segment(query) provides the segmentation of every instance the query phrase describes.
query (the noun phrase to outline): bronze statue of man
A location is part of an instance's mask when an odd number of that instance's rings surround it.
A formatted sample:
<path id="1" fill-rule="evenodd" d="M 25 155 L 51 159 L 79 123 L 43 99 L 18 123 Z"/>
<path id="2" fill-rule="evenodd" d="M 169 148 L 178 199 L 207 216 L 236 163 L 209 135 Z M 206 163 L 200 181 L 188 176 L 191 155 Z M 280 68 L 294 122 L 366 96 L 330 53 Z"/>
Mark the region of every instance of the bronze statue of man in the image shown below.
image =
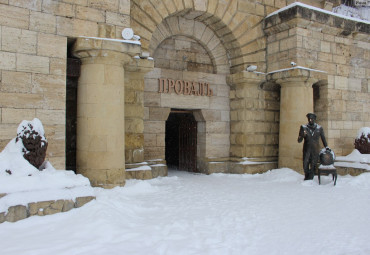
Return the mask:
<path id="1" fill-rule="evenodd" d="M 320 137 L 325 148 L 327 144 L 325 137 L 323 128 L 319 125 L 315 123 L 316 119 L 316 115 L 313 113 L 308 113 L 306 116 L 309 122 L 305 125 L 301 125 L 298 138 L 298 144 L 304 139 L 303 152 L 303 165 L 305 176 L 304 180 L 313 180 L 319 156 L 320 148 L 319 141 Z"/>

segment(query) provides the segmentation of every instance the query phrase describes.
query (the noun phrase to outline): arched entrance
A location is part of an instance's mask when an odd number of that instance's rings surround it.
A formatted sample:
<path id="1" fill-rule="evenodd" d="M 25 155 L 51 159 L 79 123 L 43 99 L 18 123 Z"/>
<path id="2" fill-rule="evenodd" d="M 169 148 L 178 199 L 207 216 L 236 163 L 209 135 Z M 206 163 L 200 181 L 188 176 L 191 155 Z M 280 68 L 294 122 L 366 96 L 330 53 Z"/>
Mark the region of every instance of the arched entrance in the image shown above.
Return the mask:
<path id="1" fill-rule="evenodd" d="M 149 49 L 153 56 L 154 62 L 154 69 L 145 75 L 144 100 L 144 158 L 146 162 L 156 159 L 165 159 L 167 166 L 171 168 L 209 173 L 209 162 L 224 161 L 229 158 L 230 138 L 230 87 L 225 79 L 230 72 L 230 65 L 226 48 L 216 34 L 199 21 L 183 18 L 176 16 L 172 16 L 163 20 L 154 32 Z M 172 124 L 178 131 L 181 114 L 173 112 L 169 118 L 161 112 L 169 113 L 171 109 L 188 109 L 193 122 L 188 119 L 188 123 L 194 123 L 195 135 L 169 133 L 168 129 Z M 195 142 L 176 147 L 182 142 L 188 142 L 187 138 Z M 172 117 L 179 120 L 172 122 Z M 168 144 L 172 140 L 174 145 Z M 175 26 L 179 29 L 170 29 Z M 185 138 L 180 141 L 180 137 Z M 184 149 L 183 153 L 179 150 Z"/>
<path id="2" fill-rule="evenodd" d="M 197 170 L 197 123 L 192 112 L 187 110 L 176 110 L 172 109 L 170 114 L 166 122 L 165 135 L 165 157 L 167 164 L 170 169 L 176 169 L 194 172 L 198 171 Z"/>
<path id="3" fill-rule="evenodd" d="M 203 19 L 199 19 L 192 15 L 197 12 L 198 6 L 193 6 L 194 10 L 187 9 L 180 12 L 175 10 L 167 13 L 157 20 L 149 27 L 144 27 L 148 31 L 147 35 L 142 35 L 141 40 L 143 49 L 148 50 L 154 61 L 154 69 L 145 75 L 144 100 L 144 160 L 149 161 L 159 159 L 165 159 L 167 167 L 209 173 L 210 164 L 221 166 L 213 162 L 227 161 L 229 156 L 230 142 L 230 87 L 227 81 L 227 76 L 232 72 L 231 67 L 238 69 L 244 69 L 239 44 L 227 25 L 216 15 L 212 18 L 213 22 L 210 24 Z M 167 119 L 161 112 L 169 114 L 170 109 L 185 109 L 190 111 L 190 115 L 194 124 L 195 135 L 179 135 L 181 114 L 172 112 Z M 148 16 L 150 20 L 154 17 L 144 2 L 138 2 L 134 1 L 132 7 L 141 17 Z M 133 29 L 141 30 L 143 23 L 135 17 L 131 20 Z M 195 142 L 179 146 L 182 141 L 188 141 L 187 138 Z M 204 10 L 205 19 L 209 18 L 208 10 Z M 180 153 L 180 149 L 184 149 L 185 153 Z M 184 163 L 189 165 L 181 165 L 182 158 Z M 175 131 L 168 131 L 172 127 Z M 226 167 L 221 170 L 226 172 Z M 179 137 L 184 138 L 181 142 Z M 217 27 L 212 26 L 217 23 Z"/>

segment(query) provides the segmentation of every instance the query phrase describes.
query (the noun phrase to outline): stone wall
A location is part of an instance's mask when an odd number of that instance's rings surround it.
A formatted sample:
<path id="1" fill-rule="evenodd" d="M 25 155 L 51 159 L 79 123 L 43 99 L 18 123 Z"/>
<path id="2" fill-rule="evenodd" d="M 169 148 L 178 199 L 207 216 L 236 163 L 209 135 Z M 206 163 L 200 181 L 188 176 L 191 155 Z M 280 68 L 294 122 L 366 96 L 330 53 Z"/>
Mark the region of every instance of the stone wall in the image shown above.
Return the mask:
<path id="1" fill-rule="evenodd" d="M 165 123 L 168 117 L 171 108 L 191 110 L 194 110 L 194 116 L 198 123 L 198 134 L 197 151 L 198 167 L 206 167 L 204 163 L 208 157 L 216 157 L 220 158 L 229 156 L 230 133 L 229 116 L 229 87 L 226 83 L 226 76 L 222 74 L 214 74 L 217 70 L 215 61 L 212 54 L 199 42 L 187 36 L 180 36 L 174 35 L 162 42 L 154 52 L 155 66 L 154 70 L 148 73 L 145 77 L 144 112 L 144 146 L 145 160 L 154 159 L 165 159 Z M 160 78 L 193 82 L 208 83 L 213 95 L 207 95 L 208 91 L 204 91 L 204 95 L 198 95 L 182 93 L 178 94 L 173 88 L 169 93 L 160 93 L 159 80 Z M 166 87 L 164 90 L 170 90 Z"/>
<path id="2" fill-rule="evenodd" d="M 176 70 L 185 70 L 195 72 L 209 73 L 213 73 L 217 70 L 214 70 L 214 65 L 206 49 L 198 42 L 190 38 L 182 36 L 172 36 L 172 37 L 165 39 L 161 44 L 155 51 L 153 58 L 155 59 L 156 67 L 160 68 Z"/>
<path id="3" fill-rule="evenodd" d="M 57 168 L 65 169 L 65 125 L 66 93 L 66 72 L 67 44 L 68 38 L 83 36 L 120 38 L 122 29 L 130 26 L 130 0 L 104 0 L 94 1 L 82 0 L 74 1 L 32 0 L 28 1 L 18 0 L 0 1 L 0 148 L 4 148 L 11 138 L 15 137 L 18 124 L 24 119 L 30 120 L 36 117 L 42 121 L 49 144 L 46 158 Z"/>
<path id="4" fill-rule="evenodd" d="M 197 109 L 201 138 L 199 151 L 205 156 L 225 157 L 231 144 L 230 154 L 235 157 L 276 157 L 278 153 L 279 90 L 265 90 L 270 86 L 263 77 L 244 77 L 244 70 L 249 64 L 258 66 L 257 71 L 268 72 L 290 67 L 291 60 L 302 66 L 327 72 L 326 82 L 317 83 L 314 109 L 318 116 L 318 122 L 324 127 L 330 145 L 338 155 L 345 155 L 351 152 L 357 131 L 361 126 L 370 126 L 369 99 L 369 24 L 351 21 L 298 6 L 267 18 L 269 14 L 293 2 L 289 0 L 246 1 L 242 0 L 219 1 L 177 0 L 156 1 L 128 0 L 64 0 L 60 1 L 46 0 L 0 0 L 0 145 L 2 149 L 15 135 L 14 131 L 21 120 L 37 117 L 42 121 L 49 143 L 47 158 L 57 168 L 65 168 L 66 67 L 67 44 L 80 36 L 112 38 L 121 38 L 122 28 L 133 27 L 135 34 L 140 35 L 142 48 L 155 57 L 156 68 L 146 76 L 144 88 L 143 77 L 148 70 L 141 70 L 140 64 L 131 63 L 133 68 L 125 70 L 125 102 L 126 158 L 129 163 L 139 162 L 144 158 L 164 158 L 164 124 L 171 107 Z M 157 79 L 161 77 L 193 81 L 204 80 L 215 86 L 213 97 L 188 96 L 158 93 Z M 338 3 L 333 0 L 327 1 L 305 0 L 306 4 L 329 9 Z M 145 147 L 144 157 L 141 150 Z"/>
<path id="5" fill-rule="evenodd" d="M 74 208 L 78 208 L 96 198 L 90 196 L 88 197 L 76 197 L 75 201 L 71 200 L 57 200 L 36 202 L 28 203 L 27 206 L 21 205 L 12 206 L 8 208 L 7 212 L 0 212 L 0 223 L 6 222 L 15 222 L 27 218 L 31 216 L 41 216 L 50 215 L 61 212 L 66 212 Z"/>
<path id="6" fill-rule="evenodd" d="M 144 162 L 144 76 L 147 72 L 153 70 L 154 62 L 155 61 L 137 58 L 131 61 L 125 68 L 125 164 Z"/>
<path id="7" fill-rule="evenodd" d="M 221 69 L 231 71 L 232 73 L 242 71 L 248 64 L 257 63 L 263 69 L 265 65 L 265 52 L 266 42 L 261 25 L 266 14 L 274 11 L 286 5 L 286 0 L 278 1 L 244 1 L 239 0 L 225 1 L 205 1 L 187 0 L 185 1 L 172 0 L 168 1 L 133 1 L 131 8 L 131 13 L 132 17 L 131 24 L 135 31 L 138 31 L 142 38 L 142 44 L 143 48 L 153 53 L 159 44 L 168 37 L 168 32 L 182 34 L 190 34 L 192 38 L 197 38 L 209 49 L 225 49 L 228 53 L 218 56 L 225 58 L 229 64 Z M 156 33 L 158 29 L 161 33 Z"/>
<path id="8" fill-rule="evenodd" d="M 276 160 L 278 155 L 279 125 L 279 110 L 280 106 L 279 95 L 279 88 L 273 87 L 269 90 L 263 90 L 262 87 L 265 76 L 261 74 L 259 75 L 248 72 L 237 73 L 239 74 L 230 75 L 227 83 L 231 84 L 230 95 L 230 116 L 231 120 L 230 124 L 231 132 L 230 141 L 231 145 L 230 152 L 230 156 L 240 158 L 244 157 L 263 158 L 271 160 Z"/>
<path id="9" fill-rule="evenodd" d="M 225 75 L 220 75 L 180 71 L 176 71 L 165 69 L 154 68 L 154 70 L 146 75 L 145 83 L 144 106 L 144 146 L 145 160 L 154 159 L 164 159 L 165 155 L 165 122 L 167 119 L 171 108 L 194 110 L 195 119 L 198 121 L 198 158 L 217 157 L 229 157 L 229 137 L 230 133 L 229 116 L 229 87 L 226 83 L 226 79 Z M 213 92 L 213 96 L 179 95 L 175 93 L 159 93 L 159 84 L 158 79 L 162 77 L 176 80 L 178 79 L 190 81 L 208 82 Z"/>
<path id="10" fill-rule="evenodd" d="M 298 66 L 324 71 L 327 75 L 327 80 L 314 85 L 315 89 L 314 98 L 314 110 L 318 116 L 318 123 L 324 127 L 329 146 L 333 148 L 337 155 L 348 155 L 354 148 L 354 140 L 360 127 L 370 126 L 370 116 L 369 111 L 370 105 L 369 88 L 370 59 L 369 54 L 370 44 L 369 39 L 370 27 L 368 23 L 350 20 L 299 6 L 297 6 L 265 19 L 265 31 L 267 35 L 267 73 L 281 69 L 291 68 L 291 61 L 296 62 Z"/>

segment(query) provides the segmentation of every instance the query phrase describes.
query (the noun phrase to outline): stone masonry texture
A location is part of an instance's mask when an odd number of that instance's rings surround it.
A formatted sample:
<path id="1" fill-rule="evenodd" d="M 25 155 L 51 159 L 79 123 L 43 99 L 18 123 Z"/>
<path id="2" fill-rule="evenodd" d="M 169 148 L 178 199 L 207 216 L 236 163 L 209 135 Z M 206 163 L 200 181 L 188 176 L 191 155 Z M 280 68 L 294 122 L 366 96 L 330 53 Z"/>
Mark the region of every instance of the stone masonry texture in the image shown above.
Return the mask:
<path id="1" fill-rule="evenodd" d="M 16 135 L 14 131 L 23 119 L 31 120 L 36 117 L 42 121 L 49 144 L 46 157 L 57 169 L 65 169 L 66 105 L 66 64 L 69 57 L 99 59 L 99 68 L 90 62 L 89 70 L 107 70 L 109 63 L 118 59 L 108 52 L 119 50 L 128 57 L 122 65 L 124 77 L 120 83 L 123 87 L 124 105 L 121 130 L 126 131 L 120 144 L 112 141 L 104 146 L 120 148 L 119 164 L 112 173 L 107 169 L 91 171 L 90 177 L 94 184 L 104 180 L 109 187 L 124 183 L 124 164 L 156 159 L 164 160 L 165 148 L 165 123 L 172 108 L 192 110 L 198 125 L 197 155 L 198 167 L 205 167 L 212 161 L 229 162 L 247 157 L 277 162 L 280 154 L 290 147 L 302 150 L 295 140 L 282 142 L 280 134 L 298 132 L 295 122 L 280 124 L 280 118 L 306 123 L 305 116 L 289 116 L 293 111 L 283 108 L 287 105 L 299 105 L 301 111 L 314 111 L 318 117 L 317 121 L 324 129 L 329 146 L 339 155 L 348 155 L 354 148 L 354 141 L 359 129 L 370 125 L 370 59 L 369 22 L 347 19 L 298 5 L 275 14 L 272 13 L 296 1 L 290 0 L 267 0 L 263 1 L 237 0 L 203 0 L 100 0 L 57 1 L 51 0 L 6 0 L 0 2 L 0 148 L 4 147 Z M 215 94 L 211 97 L 158 93 L 158 78 L 209 83 Z M 94 43 L 86 55 L 71 56 L 72 49 L 80 36 L 109 39 L 122 39 L 121 31 L 130 26 L 136 35 L 140 36 L 140 45 L 123 47 L 121 43 Z M 294 95 L 284 94 L 284 103 L 281 96 L 281 86 L 296 86 L 295 94 L 304 91 L 297 84 L 312 87 L 313 95 L 312 102 L 303 103 Z M 91 91 L 83 84 L 81 98 L 107 103 L 111 100 L 105 92 L 94 96 Z M 304 0 L 300 2 L 319 8 L 330 10 L 335 1 Z M 78 118 L 84 120 L 102 110 L 86 107 L 77 111 Z M 84 137 L 93 137 L 90 148 L 89 141 L 82 141 L 86 149 L 98 148 L 104 139 L 87 133 Z M 291 62 L 314 71 L 285 70 L 291 68 Z M 77 168 L 90 160 L 85 154 L 78 157 Z M 297 153 L 293 168 L 300 172 L 301 156 Z M 244 71 L 251 65 L 255 65 L 257 73 Z M 102 89 L 92 80 L 89 84 L 97 90 Z M 90 71 L 82 77 L 87 80 L 94 73 Z M 230 167 L 234 164 L 225 163 L 221 166 Z M 122 178 L 122 182 L 116 182 L 114 178 Z M 86 121 L 85 130 L 90 130 Z M 147 59 L 147 54 L 154 59 Z"/>

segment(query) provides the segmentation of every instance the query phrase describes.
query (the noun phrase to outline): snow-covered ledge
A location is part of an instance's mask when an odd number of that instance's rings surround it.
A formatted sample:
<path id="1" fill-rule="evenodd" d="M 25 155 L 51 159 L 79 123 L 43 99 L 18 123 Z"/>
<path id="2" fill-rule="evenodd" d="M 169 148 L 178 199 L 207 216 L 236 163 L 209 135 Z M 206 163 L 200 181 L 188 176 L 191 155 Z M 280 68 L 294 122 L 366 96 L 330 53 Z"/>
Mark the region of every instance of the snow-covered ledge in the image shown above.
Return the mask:
<path id="1" fill-rule="evenodd" d="M 358 175 L 365 172 L 370 172 L 370 154 L 362 154 L 356 149 L 346 156 L 340 156 L 336 158 L 334 165 L 337 169 L 338 170 L 338 174 L 342 175 L 346 175 L 348 174 L 354 176 Z"/>
<path id="2" fill-rule="evenodd" d="M 93 37 L 79 36 L 80 38 L 84 38 L 88 40 L 90 39 L 106 41 L 117 42 L 125 44 L 130 44 L 141 45 L 141 42 L 138 40 L 129 40 L 121 39 L 107 38 L 97 37 Z"/>
<path id="3" fill-rule="evenodd" d="M 362 37 L 366 40 L 369 40 L 370 28 L 370 22 L 366 20 L 358 19 L 342 15 L 301 3 L 295 2 L 268 15 L 265 19 L 265 26 L 264 30 L 268 35 L 276 33 L 279 30 L 285 30 L 288 28 L 299 26 L 298 27 L 310 28 L 311 27 L 316 30 L 319 29 L 323 32 L 328 34 L 348 36 L 349 35 L 355 33 L 357 37 Z M 320 23 L 319 27 L 315 23 Z"/>
<path id="4" fill-rule="evenodd" d="M 347 16 L 337 13 L 312 6 L 302 3 L 299 2 L 295 2 L 274 12 L 266 16 L 266 19 L 270 17 L 278 14 L 284 11 L 292 8 L 296 6 L 304 7 L 305 8 L 324 13 L 335 16 L 341 18 L 347 19 L 359 22 L 362 22 L 370 24 L 370 22 L 366 20 L 358 19 L 360 18 L 355 18 Z"/>

